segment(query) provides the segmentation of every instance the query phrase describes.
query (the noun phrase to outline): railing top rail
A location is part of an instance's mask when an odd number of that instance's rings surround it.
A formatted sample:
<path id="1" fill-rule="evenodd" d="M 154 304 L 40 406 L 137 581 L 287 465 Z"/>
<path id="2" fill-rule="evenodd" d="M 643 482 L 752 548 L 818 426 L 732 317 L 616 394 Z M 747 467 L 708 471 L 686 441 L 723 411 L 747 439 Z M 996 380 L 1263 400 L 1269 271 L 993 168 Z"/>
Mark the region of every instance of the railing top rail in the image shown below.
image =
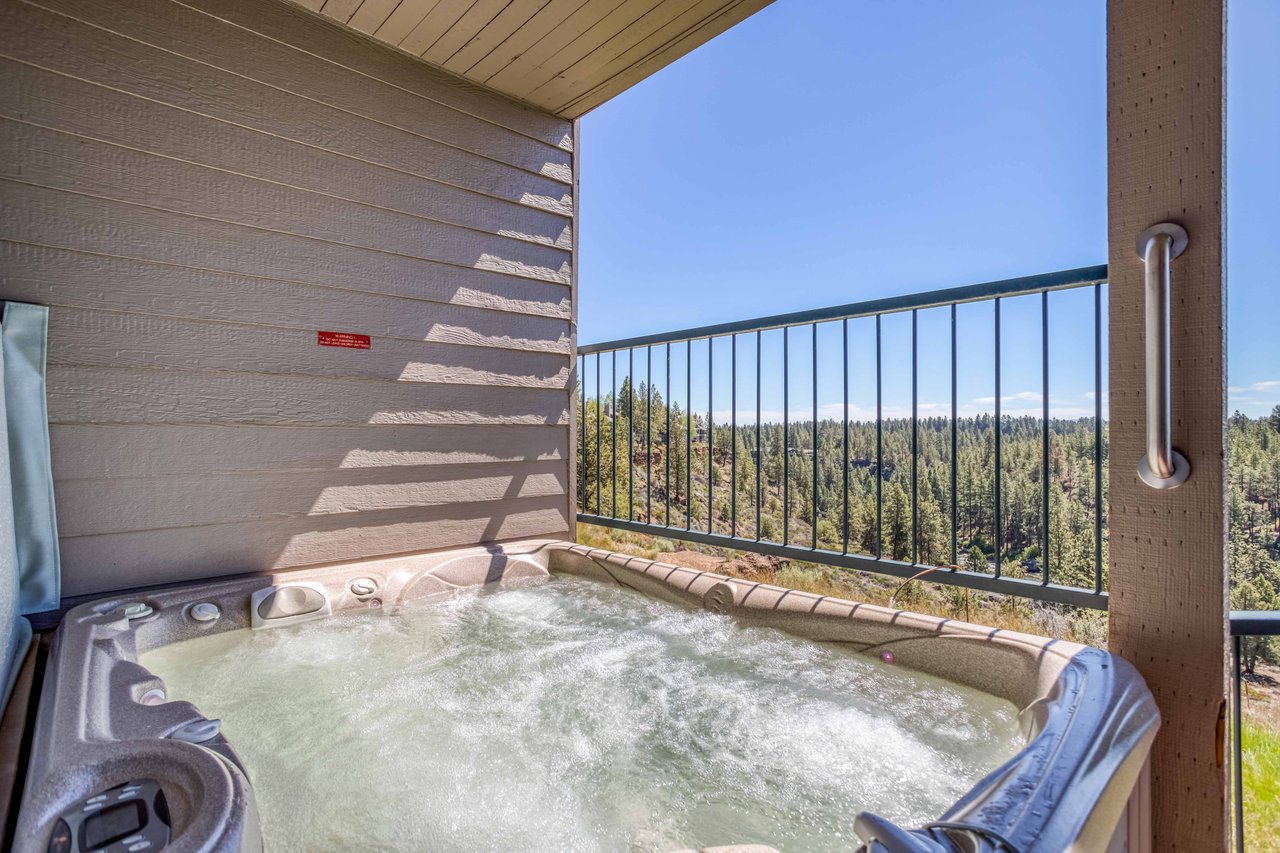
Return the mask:
<path id="1" fill-rule="evenodd" d="M 1230 632 L 1232 636 L 1280 636 L 1280 611 L 1231 611 L 1230 616 Z"/>
<path id="2" fill-rule="evenodd" d="M 768 330 L 831 320 L 850 319 L 1006 297 L 1086 286 L 1105 281 L 1107 277 L 1107 265 L 1093 266 L 873 300 L 668 332 L 578 346 L 578 353 L 584 355 L 672 342 L 710 338 L 760 330 Z"/>

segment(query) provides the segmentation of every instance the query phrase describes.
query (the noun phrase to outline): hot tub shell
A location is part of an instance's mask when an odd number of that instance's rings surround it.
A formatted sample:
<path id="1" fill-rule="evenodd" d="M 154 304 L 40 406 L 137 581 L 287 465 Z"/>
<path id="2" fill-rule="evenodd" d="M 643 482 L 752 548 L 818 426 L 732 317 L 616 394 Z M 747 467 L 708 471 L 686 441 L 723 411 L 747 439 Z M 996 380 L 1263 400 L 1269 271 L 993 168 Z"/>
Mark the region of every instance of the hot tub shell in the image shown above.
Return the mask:
<path id="1" fill-rule="evenodd" d="M 558 541 L 538 540 L 339 564 L 109 597 L 68 611 L 54 638 L 36 726 L 17 834 L 18 851 L 45 851 L 57 816 L 89 796 L 132 779 L 156 779 L 170 802 L 173 851 L 254 851 L 262 845 L 250 781 L 232 746 L 220 733 L 198 743 L 179 737 L 206 718 L 191 702 L 161 700 L 164 683 L 138 663 L 139 656 L 156 647 L 217 632 L 295 622 L 339 611 L 400 604 L 472 586 L 564 573 L 620 584 L 684 607 L 705 608 L 748 624 L 772 627 L 815 641 L 841 643 L 861 653 L 891 655 L 895 664 L 951 680 L 1011 701 L 1018 707 L 1027 746 L 926 827 L 902 828 L 869 814 L 849 815 L 870 851 L 977 850 L 1099 851 L 1143 848 L 1142 781 L 1146 756 L 1160 722 L 1155 703 L 1140 676 L 1128 662 L 1091 647 L 806 593 Z M 320 591 L 325 607 L 310 612 L 307 593 L 284 596 L 298 604 L 266 619 L 257 607 L 272 589 Z"/>

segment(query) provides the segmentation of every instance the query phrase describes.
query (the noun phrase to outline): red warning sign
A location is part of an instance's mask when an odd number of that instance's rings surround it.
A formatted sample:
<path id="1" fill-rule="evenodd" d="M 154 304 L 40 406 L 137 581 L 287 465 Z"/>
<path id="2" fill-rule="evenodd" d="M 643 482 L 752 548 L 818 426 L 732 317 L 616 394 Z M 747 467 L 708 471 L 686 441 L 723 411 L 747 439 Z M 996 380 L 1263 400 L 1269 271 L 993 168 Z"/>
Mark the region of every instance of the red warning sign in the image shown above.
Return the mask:
<path id="1" fill-rule="evenodd" d="M 318 331 L 318 345 L 334 347 L 360 349 L 371 349 L 371 336 L 351 333 L 327 331 Z"/>

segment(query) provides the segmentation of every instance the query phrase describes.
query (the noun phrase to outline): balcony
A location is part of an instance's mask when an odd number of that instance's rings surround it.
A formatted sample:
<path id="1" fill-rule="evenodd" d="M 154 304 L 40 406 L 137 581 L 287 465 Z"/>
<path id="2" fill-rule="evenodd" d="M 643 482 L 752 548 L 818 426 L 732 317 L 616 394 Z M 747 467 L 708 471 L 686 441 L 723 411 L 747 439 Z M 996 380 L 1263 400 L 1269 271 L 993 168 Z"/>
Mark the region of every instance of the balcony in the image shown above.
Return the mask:
<path id="1" fill-rule="evenodd" d="M 0 307 L 0 656 L 6 705 L 0 725 L 0 846 L 17 850 L 500 849 L 675 849 L 760 842 L 784 848 L 882 851 L 1227 849 L 1236 788 L 1235 844 L 1267 838 L 1270 735 L 1259 727 L 1268 618 L 1226 612 L 1228 525 L 1243 516 L 1245 557 L 1265 549 L 1262 493 L 1223 470 L 1228 431 L 1263 440 L 1260 424 L 1225 420 L 1223 4 L 1112 1 L 1105 32 L 1106 265 L 579 347 L 580 282 L 580 117 L 770 4 L 767 0 L 298 0 L 0 0 Z M 1234 603 L 1243 611 L 1270 606 L 1262 583 Z M 804 114 L 759 96 L 759 107 L 802 122 Z"/>

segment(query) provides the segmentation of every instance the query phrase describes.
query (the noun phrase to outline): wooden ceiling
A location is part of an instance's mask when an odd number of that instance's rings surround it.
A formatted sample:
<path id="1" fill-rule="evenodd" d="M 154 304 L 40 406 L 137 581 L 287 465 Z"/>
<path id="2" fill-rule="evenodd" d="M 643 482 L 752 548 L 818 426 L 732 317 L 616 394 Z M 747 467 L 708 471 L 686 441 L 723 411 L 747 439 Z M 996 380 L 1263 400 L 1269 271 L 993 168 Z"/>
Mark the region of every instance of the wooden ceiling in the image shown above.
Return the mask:
<path id="1" fill-rule="evenodd" d="M 294 0 L 305 7 L 453 73 L 565 118 L 576 118 L 662 68 L 769 4 L 773 0 Z"/>

